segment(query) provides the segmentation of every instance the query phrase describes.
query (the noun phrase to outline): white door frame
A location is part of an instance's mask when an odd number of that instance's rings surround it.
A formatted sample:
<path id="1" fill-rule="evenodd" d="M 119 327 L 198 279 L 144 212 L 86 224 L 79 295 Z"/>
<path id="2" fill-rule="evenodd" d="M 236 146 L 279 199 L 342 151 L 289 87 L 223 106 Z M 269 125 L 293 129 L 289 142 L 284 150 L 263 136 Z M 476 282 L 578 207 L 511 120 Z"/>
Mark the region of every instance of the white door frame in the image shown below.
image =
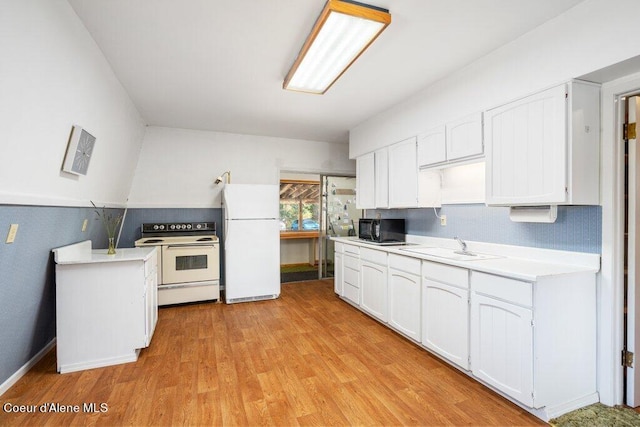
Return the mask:
<path id="1" fill-rule="evenodd" d="M 620 143 L 621 137 L 620 133 L 623 119 L 620 114 L 621 108 L 618 101 L 619 97 L 638 91 L 640 87 L 640 72 L 603 84 L 601 95 L 602 130 L 601 145 L 601 194 L 602 216 L 602 248 L 601 269 L 598 282 L 598 389 L 601 402 L 611 406 L 623 403 L 623 368 L 621 364 L 621 353 L 624 341 L 623 314 L 624 283 L 622 258 L 624 254 L 624 150 Z"/>

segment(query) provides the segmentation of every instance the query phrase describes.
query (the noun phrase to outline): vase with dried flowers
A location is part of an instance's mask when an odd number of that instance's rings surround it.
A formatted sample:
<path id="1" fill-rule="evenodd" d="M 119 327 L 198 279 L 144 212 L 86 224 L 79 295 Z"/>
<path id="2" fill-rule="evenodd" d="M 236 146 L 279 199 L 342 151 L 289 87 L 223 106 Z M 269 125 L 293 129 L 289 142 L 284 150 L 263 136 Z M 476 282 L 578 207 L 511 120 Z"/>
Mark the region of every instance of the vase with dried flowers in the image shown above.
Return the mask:
<path id="1" fill-rule="evenodd" d="M 121 215 L 113 215 L 107 212 L 107 211 L 104 205 L 100 210 L 92 200 L 91 203 L 95 209 L 94 211 L 97 215 L 97 219 L 101 219 L 106 230 L 108 238 L 108 248 L 107 255 L 113 255 L 116 253 L 115 246 L 115 235 L 118 228 L 122 220 L 123 216 Z"/>

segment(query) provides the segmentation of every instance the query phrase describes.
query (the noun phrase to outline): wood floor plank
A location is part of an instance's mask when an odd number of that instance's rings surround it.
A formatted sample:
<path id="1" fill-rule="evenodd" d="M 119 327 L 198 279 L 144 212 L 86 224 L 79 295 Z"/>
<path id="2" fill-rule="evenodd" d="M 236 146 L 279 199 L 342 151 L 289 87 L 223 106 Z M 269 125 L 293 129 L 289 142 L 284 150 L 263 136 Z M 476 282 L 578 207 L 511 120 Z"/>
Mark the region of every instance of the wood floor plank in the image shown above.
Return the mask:
<path id="1" fill-rule="evenodd" d="M 392 331 L 335 296 L 331 280 L 282 284 L 282 296 L 276 300 L 228 305 L 215 303 L 191 304 L 161 308 L 155 334 L 150 347 L 142 350 L 138 362 L 62 375 L 56 373 L 55 350 L 48 354 L 30 371 L 2 396 L 2 401 L 18 405 L 37 405 L 45 402 L 73 405 L 91 402 L 108 404 L 107 413 L 0 413 L 0 425 L 84 425 L 161 425 L 272 426 L 318 425 L 327 426 L 362 425 L 545 425 L 541 421 L 426 351 L 416 344 Z"/>

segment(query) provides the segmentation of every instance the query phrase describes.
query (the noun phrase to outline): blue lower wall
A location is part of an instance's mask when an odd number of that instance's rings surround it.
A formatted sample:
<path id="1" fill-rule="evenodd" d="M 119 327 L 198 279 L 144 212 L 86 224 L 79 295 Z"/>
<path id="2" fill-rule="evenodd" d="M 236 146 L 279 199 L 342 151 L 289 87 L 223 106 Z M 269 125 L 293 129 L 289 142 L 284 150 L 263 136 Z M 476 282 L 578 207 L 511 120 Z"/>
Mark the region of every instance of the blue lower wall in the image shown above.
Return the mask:
<path id="1" fill-rule="evenodd" d="M 467 204 L 465 205 L 447 205 L 437 209 L 439 215 L 447 215 L 447 225 L 442 227 L 432 208 L 416 209 L 366 210 L 366 217 L 373 218 L 378 214 L 383 218 L 405 218 L 408 234 L 447 238 L 459 237 L 466 240 L 570 251 L 592 253 L 601 253 L 602 219 L 602 210 L 600 206 L 558 206 L 558 216 L 556 222 L 550 224 L 538 223 L 516 223 L 509 220 L 509 207 L 488 207 L 483 204 Z"/>
<path id="2" fill-rule="evenodd" d="M 107 248 L 107 235 L 93 208 L 0 205 L 0 325 L 0 385 L 4 382 L 50 342 L 56 336 L 55 317 L 55 267 L 51 249 L 85 240 L 91 240 L 94 248 Z M 10 224 L 20 224 L 14 244 L 5 244 L 6 237 Z M 89 219 L 86 232 L 81 231 L 84 219 Z M 110 209 L 111 213 L 116 215 L 123 212 L 118 209 Z"/>

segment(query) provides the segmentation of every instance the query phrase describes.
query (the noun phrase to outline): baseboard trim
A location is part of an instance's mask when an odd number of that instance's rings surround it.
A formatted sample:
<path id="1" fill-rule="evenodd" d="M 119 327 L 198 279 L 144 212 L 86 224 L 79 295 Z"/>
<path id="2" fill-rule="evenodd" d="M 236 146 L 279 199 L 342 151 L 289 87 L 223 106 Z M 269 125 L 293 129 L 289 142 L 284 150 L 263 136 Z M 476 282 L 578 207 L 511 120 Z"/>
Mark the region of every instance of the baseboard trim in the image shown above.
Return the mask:
<path id="1" fill-rule="evenodd" d="M 28 361 L 17 371 L 12 375 L 3 383 L 0 386 L 0 397 L 8 390 L 20 379 L 36 364 L 55 346 L 56 342 L 56 338 L 53 338 L 49 343 Z"/>

